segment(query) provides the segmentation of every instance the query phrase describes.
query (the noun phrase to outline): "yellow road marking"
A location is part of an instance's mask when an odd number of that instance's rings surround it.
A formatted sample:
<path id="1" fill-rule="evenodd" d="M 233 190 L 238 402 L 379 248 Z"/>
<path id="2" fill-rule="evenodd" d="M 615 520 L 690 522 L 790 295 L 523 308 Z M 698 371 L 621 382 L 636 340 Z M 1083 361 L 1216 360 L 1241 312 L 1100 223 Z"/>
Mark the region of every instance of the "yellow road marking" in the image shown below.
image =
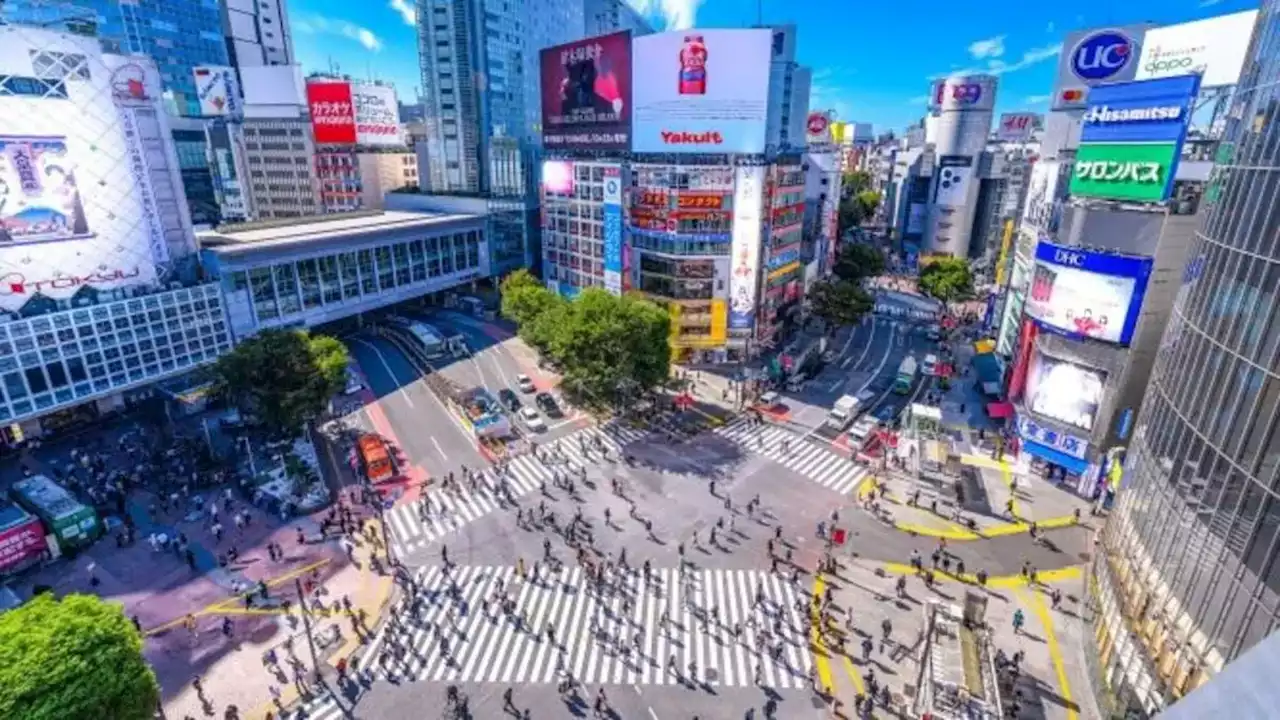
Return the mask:
<path id="1" fill-rule="evenodd" d="M 1082 576 L 1081 566 L 1068 566 L 1057 569 L 1037 572 L 1037 579 L 1040 584 L 1049 584 L 1078 578 Z M 1011 588 L 1028 585 L 1028 582 L 1021 574 L 1005 576 L 989 577 L 985 586 L 991 588 Z M 958 576 L 954 574 L 935 571 L 935 580 L 942 582 L 962 582 L 977 585 L 976 574 L 967 573 Z M 915 575 L 916 571 L 911 565 L 898 563 L 885 563 L 881 566 L 886 572 L 897 575 Z"/>
<path id="2" fill-rule="evenodd" d="M 850 678 L 854 686 L 855 692 L 860 695 L 866 695 L 866 690 L 861 675 L 853 664 L 849 657 L 846 654 L 843 658 L 846 673 Z"/>
<path id="3" fill-rule="evenodd" d="M 257 593 L 257 586 L 255 582 L 252 589 L 230 597 L 221 599 L 189 614 L 195 617 L 214 614 L 277 614 L 276 611 L 257 610 L 252 612 L 241 608 L 225 607 L 231 602 L 242 602 L 245 595 Z M 264 581 L 268 587 L 274 587 L 327 564 L 330 560 L 326 558 Z M 144 636 L 151 636 L 167 630 L 182 624 L 188 615 L 183 615 L 144 632 Z"/>
<path id="4" fill-rule="evenodd" d="M 821 621 L 818 610 L 812 606 L 810 600 L 811 626 L 811 643 L 815 649 L 814 658 L 819 680 L 823 688 L 834 688 L 828 655 L 829 651 L 826 647 L 822 635 Z M 815 573 L 814 592 L 813 597 L 822 597 L 826 585 L 821 573 Z"/>
<path id="5" fill-rule="evenodd" d="M 953 523 L 948 523 L 952 529 L 942 529 L 909 523 L 894 523 L 895 528 L 901 531 L 914 533 L 918 535 L 965 542 L 1030 533 L 1031 523 L 1019 521 L 989 527 L 974 531 L 965 529 Z M 1038 530 L 1057 529 L 1076 525 L 1077 521 L 1074 515 L 1067 515 L 1035 522 Z"/>
<path id="6" fill-rule="evenodd" d="M 1032 610 L 1040 620 L 1055 673 L 1059 689 L 1059 693 L 1067 710 L 1067 720 L 1078 720 L 1078 715 L 1071 694 L 1069 683 L 1065 668 L 1065 662 L 1054 630 L 1052 617 L 1039 592 L 1032 592 L 1030 602 L 1026 603 L 1026 594 L 1015 588 L 1014 592 L 1024 604 L 1029 604 Z"/>

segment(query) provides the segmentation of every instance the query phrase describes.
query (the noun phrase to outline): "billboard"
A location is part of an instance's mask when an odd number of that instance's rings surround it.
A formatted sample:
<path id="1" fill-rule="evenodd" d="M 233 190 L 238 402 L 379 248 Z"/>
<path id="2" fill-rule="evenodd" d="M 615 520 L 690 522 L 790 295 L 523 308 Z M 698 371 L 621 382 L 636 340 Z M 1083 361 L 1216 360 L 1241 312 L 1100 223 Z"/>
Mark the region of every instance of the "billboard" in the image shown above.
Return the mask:
<path id="1" fill-rule="evenodd" d="M 218 117 L 239 114 L 243 111 L 240 106 L 240 92 L 234 68 L 223 66 L 201 65 L 193 67 L 193 74 L 201 115 Z"/>
<path id="2" fill-rule="evenodd" d="M 632 113 L 632 52 L 630 31 L 624 31 L 543 49 L 540 54 L 541 118 L 543 144 L 549 148 L 625 150 L 630 148 Z"/>
<path id="3" fill-rule="evenodd" d="M 987 75 L 972 75 L 970 76 L 956 76 L 938 80 L 932 84 L 929 98 L 928 109 L 932 112 L 977 111 L 991 111 L 994 107 L 996 81 L 995 77 Z"/>
<path id="4" fill-rule="evenodd" d="M 935 205 L 946 208 L 956 208 L 963 207 L 966 203 L 968 192 L 974 169 L 972 156 L 943 156 L 939 159 L 937 189 L 935 197 Z"/>
<path id="5" fill-rule="evenodd" d="M 0 206 L 0 248 L 21 244 L 94 237 L 85 212 L 76 176 L 76 165 L 64 136 L 16 136 L 0 135 L 0 188 L 4 189 Z"/>
<path id="6" fill-rule="evenodd" d="M 574 187 L 574 167 L 572 161 L 556 160 L 548 160 L 543 162 L 542 169 L 542 184 L 545 191 L 559 194 L 572 195 Z"/>
<path id="7" fill-rule="evenodd" d="M 762 237 L 762 211 L 765 168 L 761 166 L 735 168 L 734 214 L 732 224 L 731 266 L 729 327 L 733 329 L 749 329 L 753 327 L 758 283 L 760 249 Z"/>
<path id="8" fill-rule="evenodd" d="M 1027 372 L 1025 402 L 1027 409 L 1036 414 L 1087 431 L 1092 430 L 1101 401 L 1108 373 L 1099 369 L 1089 368 L 1049 356 L 1036 349 L 1032 351 Z"/>
<path id="9" fill-rule="evenodd" d="M 1005 113 L 1001 114 L 997 128 L 997 138 L 1003 142 L 1025 142 L 1030 140 L 1032 133 L 1040 124 L 1040 116 L 1035 113 L 1018 112 L 1020 113 Z"/>
<path id="10" fill-rule="evenodd" d="M 1095 88 L 1082 118 L 1081 139 L 1070 185 L 1071 194 L 1082 197 L 1139 202 L 1162 202 L 1170 197 L 1189 116 L 1199 89 L 1199 76 L 1186 75 L 1175 77 L 1113 84 Z"/>
<path id="11" fill-rule="evenodd" d="M 314 81 L 307 84 L 306 92 L 315 144 L 343 144 L 348 145 L 357 143 L 357 135 L 351 85 L 345 81 Z"/>
<path id="12" fill-rule="evenodd" d="M 1201 87 L 1216 87 L 1234 85 L 1238 81 L 1244 62 L 1257 14 L 1256 9 L 1242 12 L 1148 30 L 1134 77 L 1138 80 L 1192 74 L 1201 75 Z"/>
<path id="13" fill-rule="evenodd" d="M 1024 305 L 1024 312 L 1046 330 L 1076 338 L 1088 338 L 1123 344 L 1130 342 L 1139 318 L 1142 302 L 1152 269 L 1152 258 L 1091 251 L 1078 247 L 1070 247 L 1042 241 L 1037 247 L 1034 271 Z"/>
<path id="14" fill-rule="evenodd" d="M 370 84 L 352 84 L 350 91 L 354 112 L 356 143 L 363 146 L 389 147 L 404 146 L 404 140 L 400 123 L 397 99 L 393 88 Z"/>
<path id="15" fill-rule="evenodd" d="M 1059 180 L 1061 169 L 1058 162 L 1039 160 L 1033 164 L 1028 181 L 1027 195 L 1020 223 L 1020 227 L 1034 237 L 1045 231 L 1052 232 L 1056 230 L 1057 216 L 1060 210 L 1060 195 Z"/>
<path id="16" fill-rule="evenodd" d="M 1100 84 L 1132 80 L 1135 76 L 1141 44 L 1147 25 L 1129 25 L 1117 27 L 1097 28 L 1071 32 L 1066 37 L 1060 54 L 1051 107 L 1055 110 L 1084 108 L 1091 88 Z"/>
<path id="17" fill-rule="evenodd" d="M 772 31 L 768 29 L 726 29 L 670 32 L 643 36 L 633 39 L 634 63 L 647 71 L 635 77 L 632 150 L 639 152 L 674 152 L 763 153 L 765 148 L 768 93 L 772 51 Z"/>
<path id="18" fill-rule="evenodd" d="M 825 145 L 833 142 L 832 125 L 829 115 L 825 112 L 815 111 L 809 113 L 806 120 L 806 136 L 807 144 L 814 145 Z"/>
<path id="19" fill-rule="evenodd" d="M 623 292 L 623 242 L 622 185 L 621 168 L 616 165 L 604 166 L 603 217 L 603 275 L 605 288 L 616 296 Z"/>

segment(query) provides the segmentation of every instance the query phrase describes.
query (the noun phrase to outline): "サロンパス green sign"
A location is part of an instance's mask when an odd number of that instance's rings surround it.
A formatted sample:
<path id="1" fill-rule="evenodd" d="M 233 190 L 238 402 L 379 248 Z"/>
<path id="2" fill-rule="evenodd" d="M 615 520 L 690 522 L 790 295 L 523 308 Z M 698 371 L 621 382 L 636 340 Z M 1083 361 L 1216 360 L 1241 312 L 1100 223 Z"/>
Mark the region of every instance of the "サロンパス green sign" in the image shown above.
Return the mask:
<path id="1" fill-rule="evenodd" d="M 1170 173 L 1174 170 L 1178 151 L 1176 143 L 1090 143 L 1079 145 L 1070 183 L 1070 191 L 1073 196 L 1136 202 L 1161 202 L 1167 199 L 1172 187 Z"/>

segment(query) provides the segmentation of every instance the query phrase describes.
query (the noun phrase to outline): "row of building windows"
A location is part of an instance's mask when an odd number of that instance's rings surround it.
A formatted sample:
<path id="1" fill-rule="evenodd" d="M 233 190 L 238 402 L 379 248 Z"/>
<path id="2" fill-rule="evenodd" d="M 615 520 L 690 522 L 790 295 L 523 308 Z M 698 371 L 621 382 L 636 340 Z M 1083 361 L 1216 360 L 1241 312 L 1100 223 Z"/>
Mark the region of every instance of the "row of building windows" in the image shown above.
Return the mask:
<path id="1" fill-rule="evenodd" d="M 323 306 L 388 291 L 411 284 L 480 268 L 479 248 L 480 234 L 477 230 L 462 234 L 419 239 L 387 246 L 358 250 L 319 258 L 287 262 L 231 274 L 231 290 L 248 292 L 259 321 L 267 321 Z"/>

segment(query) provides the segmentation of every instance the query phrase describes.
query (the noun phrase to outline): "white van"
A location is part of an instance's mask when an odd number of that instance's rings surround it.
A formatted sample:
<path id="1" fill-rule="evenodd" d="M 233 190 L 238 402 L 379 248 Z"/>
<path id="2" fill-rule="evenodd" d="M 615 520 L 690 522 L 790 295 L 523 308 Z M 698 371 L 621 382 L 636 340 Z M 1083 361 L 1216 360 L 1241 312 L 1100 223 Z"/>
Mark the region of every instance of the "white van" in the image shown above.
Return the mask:
<path id="1" fill-rule="evenodd" d="M 921 370 L 923 374 L 932 376 L 935 375 L 937 367 L 938 360 L 936 356 L 932 354 L 927 354 L 923 361 Z"/>

